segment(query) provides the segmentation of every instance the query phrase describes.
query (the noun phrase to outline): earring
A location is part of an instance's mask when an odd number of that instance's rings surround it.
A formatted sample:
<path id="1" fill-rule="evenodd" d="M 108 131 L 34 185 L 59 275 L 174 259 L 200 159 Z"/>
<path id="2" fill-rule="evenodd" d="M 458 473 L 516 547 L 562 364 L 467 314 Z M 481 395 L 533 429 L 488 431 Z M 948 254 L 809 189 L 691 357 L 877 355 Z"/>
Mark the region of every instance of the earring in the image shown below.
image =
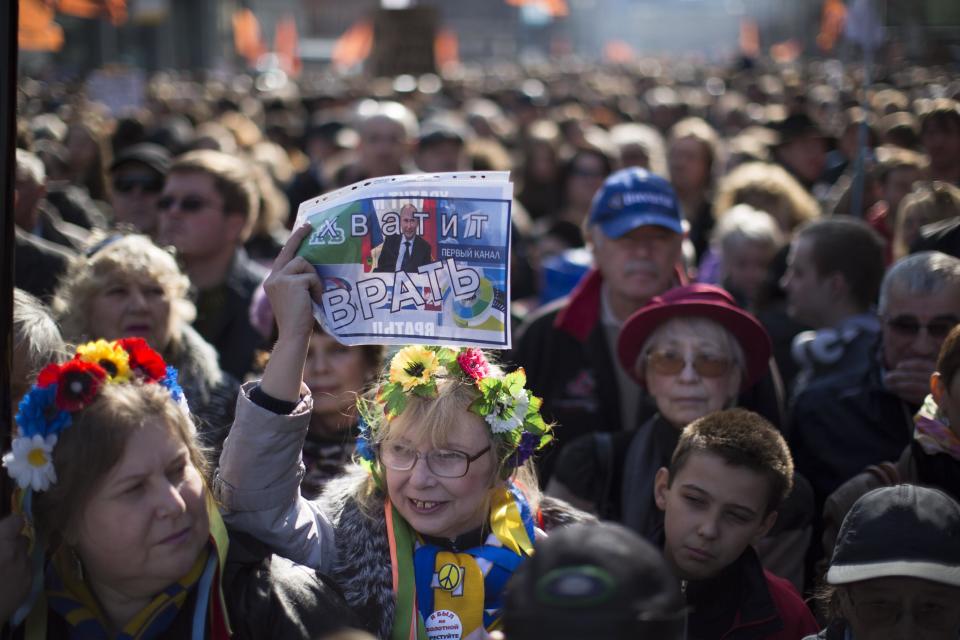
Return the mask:
<path id="1" fill-rule="evenodd" d="M 73 559 L 75 575 L 79 578 L 80 581 L 85 581 L 82 561 L 76 551 L 73 547 L 69 547 L 70 553 Z"/>

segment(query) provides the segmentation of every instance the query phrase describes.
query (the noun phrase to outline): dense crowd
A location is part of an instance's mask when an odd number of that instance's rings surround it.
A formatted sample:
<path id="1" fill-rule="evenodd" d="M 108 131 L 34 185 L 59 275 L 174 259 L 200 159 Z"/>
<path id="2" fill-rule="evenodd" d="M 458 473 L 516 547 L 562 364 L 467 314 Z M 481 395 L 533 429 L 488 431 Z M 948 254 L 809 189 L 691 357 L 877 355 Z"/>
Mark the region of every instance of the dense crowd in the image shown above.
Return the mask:
<path id="1" fill-rule="evenodd" d="M 69 83 L 21 81 L 16 158 L 13 390 L 17 430 L 3 464 L 18 486 L 13 514 L 0 520 L 0 621 L 11 638 L 504 638 L 954 639 L 960 630 L 960 262 L 960 78 L 946 69 L 881 68 L 866 88 L 862 71 L 827 62 L 717 66 L 651 59 L 625 66 L 516 66 L 392 80 L 310 76 L 275 87 L 244 75 L 224 80 L 158 73 L 139 106 L 114 114 Z M 342 346 L 312 316 L 321 280 L 296 250 L 310 229 L 296 223 L 300 203 L 338 187 L 387 174 L 509 170 L 514 184 L 510 265 L 513 350 L 495 354 L 471 348 Z M 388 271 L 408 265 L 394 246 Z"/>

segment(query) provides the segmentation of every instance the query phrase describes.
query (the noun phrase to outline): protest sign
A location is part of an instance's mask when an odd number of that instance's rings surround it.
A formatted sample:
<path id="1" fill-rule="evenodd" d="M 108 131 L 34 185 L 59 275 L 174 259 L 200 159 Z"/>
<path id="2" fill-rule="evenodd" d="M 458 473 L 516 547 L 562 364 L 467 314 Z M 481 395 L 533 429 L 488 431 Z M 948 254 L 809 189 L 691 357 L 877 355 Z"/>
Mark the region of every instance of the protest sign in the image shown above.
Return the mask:
<path id="1" fill-rule="evenodd" d="M 325 331 L 344 344 L 404 344 L 413 343 L 474 346 L 505 349 L 511 346 L 509 311 L 510 285 L 510 244 L 512 187 L 508 172 L 479 172 L 391 176 L 368 180 L 302 203 L 298 209 L 297 225 L 309 222 L 314 229 L 297 252 L 316 268 L 325 289 L 320 302 L 315 305 L 315 315 Z"/>

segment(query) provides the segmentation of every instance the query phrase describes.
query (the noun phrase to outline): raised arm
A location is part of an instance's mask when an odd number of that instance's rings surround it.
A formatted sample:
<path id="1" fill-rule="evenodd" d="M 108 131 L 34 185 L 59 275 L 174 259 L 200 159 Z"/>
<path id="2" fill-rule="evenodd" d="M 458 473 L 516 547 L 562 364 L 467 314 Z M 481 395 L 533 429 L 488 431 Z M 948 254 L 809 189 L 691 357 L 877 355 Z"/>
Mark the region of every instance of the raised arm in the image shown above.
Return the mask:
<path id="1" fill-rule="evenodd" d="M 319 297 L 323 287 L 313 267 L 295 252 L 310 231 L 310 225 L 305 225 L 294 232 L 278 256 L 264 285 L 278 324 L 279 336 L 261 381 L 244 385 L 239 396 L 234 423 L 224 445 L 214 483 L 214 492 L 224 512 L 225 521 L 233 528 L 249 533 L 267 544 L 273 551 L 298 563 L 328 571 L 334 560 L 333 529 L 316 504 L 303 498 L 299 489 L 303 471 L 301 452 L 309 425 L 312 406 L 309 390 L 302 383 L 302 374 L 313 325 L 312 300 Z"/>

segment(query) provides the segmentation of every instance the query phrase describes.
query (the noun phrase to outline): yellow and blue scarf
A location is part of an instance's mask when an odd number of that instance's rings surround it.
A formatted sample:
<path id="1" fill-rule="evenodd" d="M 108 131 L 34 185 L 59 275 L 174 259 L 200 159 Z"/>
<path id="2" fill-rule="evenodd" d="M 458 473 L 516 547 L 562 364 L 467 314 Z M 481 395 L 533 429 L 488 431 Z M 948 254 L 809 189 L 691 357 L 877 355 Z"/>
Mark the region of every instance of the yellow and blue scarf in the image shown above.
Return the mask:
<path id="1" fill-rule="evenodd" d="M 534 520 L 528 502 L 517 487 L 512 484 L 492 491 L 490 513 L 490 533 L 483 544 L 461 552 L 446 551 L 416 538 L 407 524 L 388 500 L 385 507 L 397 604 L 391 640 L 425 640 L 428 628 L 451 631 L 450 637 L 464 637 L 481 627 L 489 631 L 499 628 L 503 589 L 515 570 L 524 559 L 533 554 Z"/>
<path id="2" fill-rule="evenodd" d="M 177 617 L 192 593 L 196 592 L 191 634 L 193 639 L 227 640 L 231 634 L 221 583 L 228 545 L 226 528 L 215 505 L 208 499 L 208 514 L 210 521 L 210 541 L 187 574 L 155 596 L 153 600 L 119 631 L 111 631 L 92 591 L 76 570 L 74 561 L 65 548 L 52 555 L 45 574 L 44 590 L 26 620 L 26 640 L 38 640 L 46 637 L 47 609 L 51 609 L 70 625 L 70 640 L 151 640 L 163 634 Z"/>

